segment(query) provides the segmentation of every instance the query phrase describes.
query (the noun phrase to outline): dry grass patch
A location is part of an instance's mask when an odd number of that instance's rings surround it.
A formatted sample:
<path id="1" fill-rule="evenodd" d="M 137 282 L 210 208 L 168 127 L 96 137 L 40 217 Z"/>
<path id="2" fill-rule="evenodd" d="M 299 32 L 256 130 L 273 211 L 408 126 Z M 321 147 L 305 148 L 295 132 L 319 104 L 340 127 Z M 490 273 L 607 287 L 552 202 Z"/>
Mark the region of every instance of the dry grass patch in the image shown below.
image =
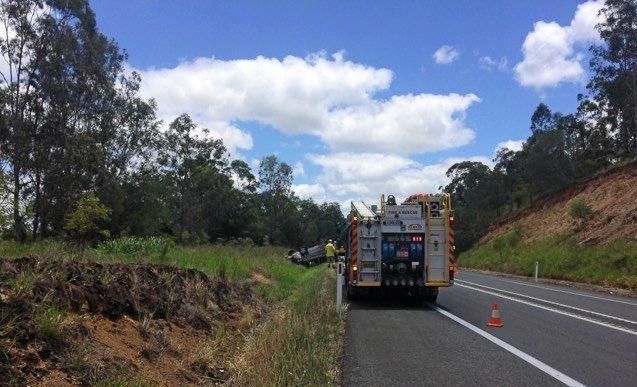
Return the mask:
<path id="1" fill-rule="evenodd" d="M 239 386 L 321 386 L 337 384 L 341 344 L 339 335 L 342 325 L 335 313 L 335 280 L 331 270 L 324 268 L 318 268 L 307 273 L 304 278 L 304 286 L 297 291 L 283 310 L 266 324 L 261 331 L 255 334 L 248 343 L 243 354 L 232 367 L 233 376 L 229 384 Z"/>

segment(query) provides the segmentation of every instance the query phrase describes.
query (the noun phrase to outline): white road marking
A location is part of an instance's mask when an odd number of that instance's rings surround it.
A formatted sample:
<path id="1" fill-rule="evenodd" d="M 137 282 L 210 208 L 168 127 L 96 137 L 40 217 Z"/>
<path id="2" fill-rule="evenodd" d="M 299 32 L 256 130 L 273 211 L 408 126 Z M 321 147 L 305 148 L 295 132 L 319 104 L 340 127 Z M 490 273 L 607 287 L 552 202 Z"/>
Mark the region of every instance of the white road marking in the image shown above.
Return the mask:
<path id="1" fill-rule="evenodd" d="M 601 300 L 618 303 L 635 306 L 637 306 L 637 303 L 609 298 L 591 295 L 577 292 L 563 290 L 531 284 L 502 278 L 497 276 L 488 276 L 491 278 L 504 282 L 516 284 L 531 287 L 552 291 L 584 297 Z"/>
<path id="2" fill-rule="evenodd" d="M 584 387 L 585 385 L 557 370 L 551 367 L 545 363 L 511 345 L 453 314 L 434 305 L 430 306 L 438 312 L 469 329 L 490 341 L 509 352 L 523 360 L 570 387 Z"/>
<path id="3" fill-rule="evenodd" d="M 637 336 L 637 331 L 632 330 L 625 328 L 600 321 L 589 318 L 576 314 L 545 306 L 534 303 L 509 296 L 499 293 L 487 290 L 478 288 L 473 286 L 456 283 L 456 286 L 464 287 L 481 292 L 503 298 L 520 303 L 549 311 L 595 324 L 609 328 L 617 330 Z"/>
<path id="4" fill-rule="evenodd" d="M 455 281 L 458 282 L 492 290 L 494 291 L 508 294 L 538 301 L 582 312 L 591 314 L 602 317 L 619 321 L 631 324 L 637 325 L 637 321 L 630 320 L 589 310 L 565 304 L 547 300 L 540 298 L 527 295 L 497 288 L 492 287 L 468 281 L 460 280 Z"/>

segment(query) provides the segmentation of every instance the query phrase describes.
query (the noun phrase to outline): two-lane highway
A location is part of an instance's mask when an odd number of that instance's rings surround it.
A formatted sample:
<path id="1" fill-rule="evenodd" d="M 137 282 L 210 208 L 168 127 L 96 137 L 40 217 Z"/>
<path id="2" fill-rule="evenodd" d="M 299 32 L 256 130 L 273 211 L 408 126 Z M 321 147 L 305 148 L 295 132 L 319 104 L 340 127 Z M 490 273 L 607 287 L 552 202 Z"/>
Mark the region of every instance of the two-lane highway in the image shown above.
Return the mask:
<path id="1" fill-rule="evenodd" d="M 553 385 L 628 386 L 637 385 L 637 299 L 622 297 L 471 272 L 461 271 L 453 288 L 442 289 L 436 305 L 416 306 L 406 301 L 386 299 L 369 299 L 351 302 L 345 339 L 342 383 L 346 386 L 368 385 L 379 386 L 455 385 L 526 386 Z M 499 303 L 504 328 L 486 328 L 493 303 Z"/>

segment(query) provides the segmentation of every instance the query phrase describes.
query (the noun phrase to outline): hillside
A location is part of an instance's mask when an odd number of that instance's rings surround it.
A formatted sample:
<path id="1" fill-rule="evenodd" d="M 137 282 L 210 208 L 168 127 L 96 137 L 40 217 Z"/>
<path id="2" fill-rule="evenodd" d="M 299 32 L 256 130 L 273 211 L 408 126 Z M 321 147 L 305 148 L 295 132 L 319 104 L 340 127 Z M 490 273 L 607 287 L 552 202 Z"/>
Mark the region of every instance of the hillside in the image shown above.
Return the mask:
<path id="1" fill-rule="evenodd" d="M 532 275 L 536 259 L 540 262 L 540 276 L 545 277 L 637 289 L 637 161 L 611 170 L 537 201 L 522 211 L 510 214 L 492 225 L 489 230 L 472 249 L 462 253 L 459 261 L 461 266 L 525 275 Z M 575 219 L 568 214 L 571 204 L 575 199 L 585 201 L 592 211 L 590 217 L 584 220 Z"/>
<path id="2" fill-rule="evenodd" d="M 530 243 L 569 232 L 574 231 L 582 244 L 605 244 L 618 238 L 625 238 L 637 242 L 637 161 L 617 169 L 614 169 L 537 201 L 523 211 L 517 212 L 505 217 L 493 225 L 485 236 L 480 240 L 479 244 L 485 244 L 497 237 L 511 231 L 516 223 L 522 226 L 521 242 Z M 590 206 L 593 211 L 592 217 L 581 225 L 568 214 L 569 204 L 572 199 L 582 197 Z"/>

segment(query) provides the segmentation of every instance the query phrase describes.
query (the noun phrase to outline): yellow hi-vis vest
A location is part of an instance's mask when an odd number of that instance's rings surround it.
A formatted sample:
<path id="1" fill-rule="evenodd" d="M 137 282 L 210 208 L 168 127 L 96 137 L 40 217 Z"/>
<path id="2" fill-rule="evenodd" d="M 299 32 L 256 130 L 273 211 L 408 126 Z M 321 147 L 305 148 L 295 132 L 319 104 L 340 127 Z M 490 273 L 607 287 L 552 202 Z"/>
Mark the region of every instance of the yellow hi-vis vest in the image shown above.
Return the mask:
<path id="1" fill-rule="evenodd" d="M 325 253 L 327 257 L 332 257 L 336 255 L 336 250 L 333 244 L 329 243 L 325 245 Z"/>

